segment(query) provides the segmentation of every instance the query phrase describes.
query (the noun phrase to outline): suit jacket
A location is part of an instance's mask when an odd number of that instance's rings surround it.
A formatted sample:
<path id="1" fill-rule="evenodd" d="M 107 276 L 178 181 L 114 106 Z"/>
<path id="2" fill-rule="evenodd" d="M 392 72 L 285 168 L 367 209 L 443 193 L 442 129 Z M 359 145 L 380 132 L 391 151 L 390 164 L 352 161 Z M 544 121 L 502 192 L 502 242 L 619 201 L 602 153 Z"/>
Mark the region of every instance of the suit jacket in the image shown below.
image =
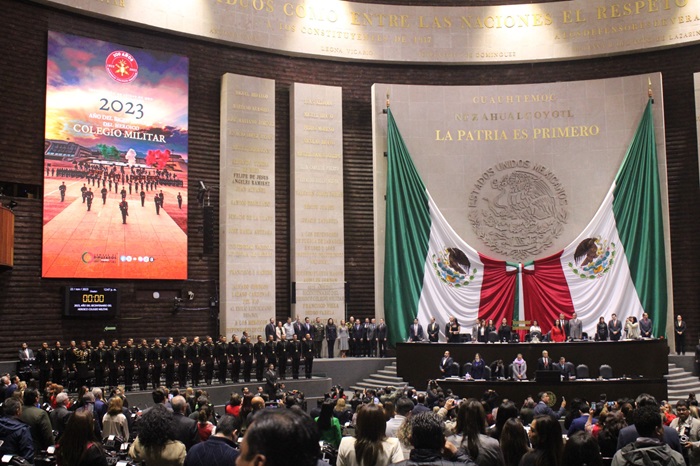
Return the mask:
<path id="1" fill-rule="evenodd" d="M 579 319 L 573 319 L 568 321 L 569 328 L 568 335 L 573 339 L 577 339 L 579 340 L 583 338 L 582 331 L 582 321 Z"/>
<path id="2" fill-rule="evenodd" d="M 572 362 L 567 362 L 562 365 L 558 363 L 556 363 L 555 367 L 565 378 L 567 380 L 571 378 L 575 378 L 576 375 L 574 366 Z"/>
<path id="3" fill-rule="evenodd" d="M 545 365 L 544 357 L 543 359 L 542 357 L 538 359 L 537 364 L 537 370 L 554 370 L 554 363 L 552 359 L 551 358 L 547 358 L 547 365 Z"/>
<path id="4" fill-rule="evenodd" d="M 377 325 L 377 339 L 380 340 L 385 340 L 387 337 L 387 328 L 386 324 L 381 323 Z"/>
<path id="5" fill-rule="evenodd" d="M 194 420 L 180 413 L 174 413 L 173 428 L 174 439 L 183 443 L 188 450 L 199 441 L 199 438 L 197 426 L 197 421 Z"/>
<path id="6" fill-rule="evenodd" d="M 421 324 L 411 324 L 409 331 L 410 340 L 413 341 L 419 341 L 423 340 L 424 336 L 423 335 L 423 329 Z"/>
<path id="7" fill-rule="evenodd" d="M 609 338 L 616 341 L 620 339 L 621 337 L 622 324 L 620 320 L 615 321 L 611 320 L 608 322 Z"/>
<path id="8" fill-rule="evenodd" d="M 439 338 L 439 325 L 434 322 L 428 325 L 428 337 L 430 342 L 438 342 Z"/>
<path id="9" fill-rule="evenodd" d="M 266 324 L 264 331 L 265 333 L 265 341 L 267 341 L 269 337 L 269 335 L 272 335 L 275 340 L 276 336 L 275 325 L 271 323 Z"/>
<path id="10" fill-rule="evenodd" d="M 440 361 L 440 369 L 442 369 L 441 373 L 443 373 L 445 377 L 452 375 L 452 365 L 454 361 L 452 357 L 445 358 L 443 357 Z"/>

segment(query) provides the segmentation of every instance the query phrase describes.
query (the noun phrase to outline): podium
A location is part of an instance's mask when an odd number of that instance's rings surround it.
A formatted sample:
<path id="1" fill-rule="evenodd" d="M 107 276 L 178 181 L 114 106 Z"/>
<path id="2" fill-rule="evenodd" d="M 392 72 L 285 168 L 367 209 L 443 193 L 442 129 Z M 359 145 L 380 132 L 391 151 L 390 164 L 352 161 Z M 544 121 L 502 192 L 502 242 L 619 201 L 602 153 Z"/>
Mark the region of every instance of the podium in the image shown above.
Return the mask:
<path id="1" fill-rule="evenodd" d="M 6 207 L 0 206 L 0 270 L 9 269 L 13 268 L 14 246 L 14 225 L 15 217 L 13 212 Z"/>

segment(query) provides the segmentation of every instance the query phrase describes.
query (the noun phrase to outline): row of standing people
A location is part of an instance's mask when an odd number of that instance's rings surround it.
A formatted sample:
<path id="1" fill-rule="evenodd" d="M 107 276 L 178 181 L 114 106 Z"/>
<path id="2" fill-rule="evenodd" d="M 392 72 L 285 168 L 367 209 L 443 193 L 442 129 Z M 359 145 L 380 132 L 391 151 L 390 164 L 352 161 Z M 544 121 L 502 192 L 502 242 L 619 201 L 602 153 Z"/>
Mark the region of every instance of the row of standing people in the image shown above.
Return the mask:
<path id="1" fill-rule="evenodd" d="M 653 322 L 645 312 L 639 321 L 635 316 L 628 317 L 624 324 L 613 313 L 610 321 L 606 322 L 604 317 L 600 317 L 594 338 L 597 341 L 617 341 L 623 338 L 628 339 L 653 338 Z M 574 311 L 570 319 L 566 319 L 564 314 L 560 314 L 546 334 L 549 341 L 558 342 L 569 340 L 584 340 L 584 335 L 582 322 Z M 503 342 L 511 342 L 514 334 L 513 327 L 509 324 L 507 319 L 503 318 L 498 328 L 492 319 L 487 320 L 481 319 L 473 326 L 471 336 L 472 341 L 485 343 L 489 341 L 489 336 L 494 332 L 497 336 L 497 340 Z M 462 330 L 460 325 L 455 317 L 450 317 L 445 327 L 444 332 L 447 342 L 460 342 Z M 687 326 L 679 314 L 676 321 L 675 330 L 676 349 L 680 354 L 685 352 L 684 335 Z M 426 341 L 426 335 L 421 324 L 416 318 L 409 328 L 409 341 Z M 432 342 L 438 342 L 440 338 L 440 328 L 433 316 L 427 330 L 427 341 Z M 538 322 L 534 320 L 528 331 L 528 340 L 536 336 L 541 340 L 543 332 Z"/>
<path id="2" fill-rule="evenodd" d="M 325 324 L 321 321 L 320 317 L 316 317 L 314 322 L 307 316 L 303 322 L 299 316 L 294 322 L 290 316 L 284 324 L 280 321 L 275 324 L 274 318 L 270 318 L 264 329 L 265 337 L 278 341 L 284 334 L 289 341 L 295 334 L 299 339 L 309 334 L 314 343 L 314 353 L 317 358 L 322 357 L 322 350 L 325 341 L 329 358 L 334 358 L 336 347 L 340 350 L 340 358 L 351 357 L 386 357 L 386 353 L 388 338 L 388 329 L 384 319 L 380 319 L 378 324 L 375 318 L 365 318 L 364 322 L 351 316 L 347 322 L 341 318 L 339 325 L 335 324 L 333 319 L 329 318 Z"/>
<path id="3" fill-rule="evenodd" d="M 102 339 L 94 349 L 86 340 L 77 344 L 73 340 L 65 349 L 58 340 L 52 349 L 45 341 L 35 354 L 24 342 L 19 352 L 19 363 L 18 372 L 23 379 L 37 378 L 41 387 L 49 381 L 60 384 L 66 383 L 73 388 L 85 385 L 91 380 L 97 386 L 116 386 L 122 380 L 127 390 L 132 390 L 137 383 L 140 390 L 147 390 L 149 382 L 153 388 L 160 386 L 163 379 L 166 387 L 171 388 L 177 380 L 179 386 L 185 386 L 190 379 L 192 386 L 199 386 L 201 381 L 210 386 L 215 378 L 223 385 L 229 378 L 234 384 L 241 380 L 250 381 L 253 371 L 259 381 L 263 379 L 263 373 L 268 364 L 273 364 L 279 368 L 280 374 L 284 379 L 287 367 L 291 367 L 292 378 L 298 378 L 300 366 L 303 360 L 307 379 L 311 377 L 314 354 L 314 343 L 308 333 L 300 340 L 295 334 L 289 342 L 284 335 L 278 342 L 270 338 L 265 342 L 260 334 L 255 342 L 244 332 L 240 339 L 234 334 L 229 343 L 225 336 L 220 336 L 216 342 L 208 335 L 203 342 L 196 335 L 190 343 L 184 335 L 177 344 L 171 336 L 164 345 L 158 337 L 150 345 L 144 338 L 137 346 L 132 339 L 128 339 L 124 346 L 119 346 L 119 340 L 113 340 L 108 347 Z"/>

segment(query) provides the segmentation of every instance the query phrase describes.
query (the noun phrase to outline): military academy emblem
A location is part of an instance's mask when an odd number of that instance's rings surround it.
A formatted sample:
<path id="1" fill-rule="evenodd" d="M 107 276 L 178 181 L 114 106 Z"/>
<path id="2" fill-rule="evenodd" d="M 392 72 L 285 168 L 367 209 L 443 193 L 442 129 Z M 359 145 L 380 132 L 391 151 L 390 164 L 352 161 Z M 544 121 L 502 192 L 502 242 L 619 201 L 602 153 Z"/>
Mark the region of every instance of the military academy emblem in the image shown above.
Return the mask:
<path id="1" fill-rule="evenodd" d="M 574 254 L 574 262 L 569 262 L 568 267 L 577 275 L 583 279 L 591 279 L 600 278 L 611 269 L 615 261 L 616 247 L 615 243 L 604 240 L 600 238 L 586 238 L 577 247 Z"/>
<path id="2" fill-rule="evenodd" d="M 470 270 L 471 266 L 469 259 L 463 251 L 457 248 L 446 248 L 431 257 L 434 269 L 439 279 L 447 285 L 456 288 L 462 287 L 468 285 L 475 277 L 477 273 L 477 267 Z"/>

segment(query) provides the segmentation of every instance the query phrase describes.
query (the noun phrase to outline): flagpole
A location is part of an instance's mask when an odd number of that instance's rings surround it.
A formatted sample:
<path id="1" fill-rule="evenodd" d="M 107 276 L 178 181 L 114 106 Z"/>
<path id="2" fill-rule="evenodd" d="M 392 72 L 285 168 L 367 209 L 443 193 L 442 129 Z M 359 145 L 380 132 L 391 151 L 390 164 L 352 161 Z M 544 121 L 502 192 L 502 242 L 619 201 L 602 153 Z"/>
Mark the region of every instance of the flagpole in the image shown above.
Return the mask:
<path id="1" fill-rule="evenodd" d="M 648 97 L 651 101 L 652 104 L 654 104 L 654 102 L 652 86 L 651 78 L 649 76 L 648 79 Z M 387 104 L 388 106 L 388 102 L 387 100 Z"/>
<path id="2" fill-rule="evenodd" d="M 387 90 L 386 97 L 386 107 L 383 111 L 384 114 L 387 114 L 390 106 L 390 95 L 389 90 Z"/>

